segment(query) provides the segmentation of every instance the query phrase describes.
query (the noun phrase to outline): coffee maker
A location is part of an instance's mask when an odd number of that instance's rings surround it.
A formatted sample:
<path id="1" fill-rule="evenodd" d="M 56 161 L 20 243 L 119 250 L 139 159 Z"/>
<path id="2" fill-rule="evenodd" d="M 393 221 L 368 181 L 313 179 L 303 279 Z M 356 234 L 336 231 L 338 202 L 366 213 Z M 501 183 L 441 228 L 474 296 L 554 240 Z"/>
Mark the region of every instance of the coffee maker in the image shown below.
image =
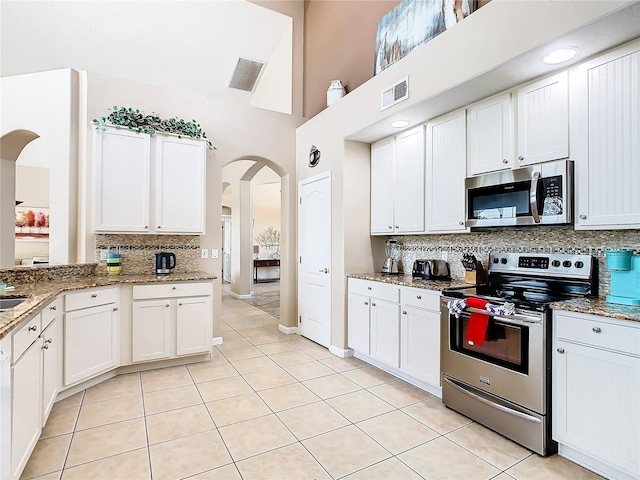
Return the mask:
<path id="1" fill-rule="evenodd" d="M 640 255 L 635 253 L 631 250 L 608 250 L 606 254 L 607 267 L 610 271 L 611 275 L 611 286 L 610 290 L 611 294 L 606 296 L 606 302 L 611 303 L 622 304 L 627 305 L 640 306 Z"/>
<path id="2" fill-rule="evenodd" d="M 396 275 L 401 273 L 399 269 L 398 262 L 400 255 L 400 248 L 396 240 L 386 240 L 385 245 L 385 259 L 382 266 L 381 273 L 385 275 Z"/>
<path id="3" fill-rule="evenodd" d="M 171 271 L 176 265 L 176 257 L 174 253 L 161 252 L 155 254 L 155 269 L 157 275 L 169 275 Z"/>

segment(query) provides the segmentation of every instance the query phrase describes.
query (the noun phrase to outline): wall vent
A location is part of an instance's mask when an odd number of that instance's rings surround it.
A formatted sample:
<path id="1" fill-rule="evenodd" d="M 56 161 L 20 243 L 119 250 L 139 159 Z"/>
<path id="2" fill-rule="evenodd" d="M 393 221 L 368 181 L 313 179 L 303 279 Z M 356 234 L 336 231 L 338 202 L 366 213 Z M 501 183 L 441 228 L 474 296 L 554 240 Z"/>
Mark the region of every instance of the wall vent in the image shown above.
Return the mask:
<path id="1" fill-rule="evenodd" d="M 233 88 L 252 92 L 255 86 L 258 78 L 264 66 L 264 63 L 250 60 L 243 58 L 239 58 L 236 67 L 229 84 L 229 88 Z"/>
<path id="2" fill-rule="evenodd" d="M 408 98 L 408 77 L 404 78 L 395 84 L 383 90 L 381 96 L 381 111 L 382 111 Z"/>

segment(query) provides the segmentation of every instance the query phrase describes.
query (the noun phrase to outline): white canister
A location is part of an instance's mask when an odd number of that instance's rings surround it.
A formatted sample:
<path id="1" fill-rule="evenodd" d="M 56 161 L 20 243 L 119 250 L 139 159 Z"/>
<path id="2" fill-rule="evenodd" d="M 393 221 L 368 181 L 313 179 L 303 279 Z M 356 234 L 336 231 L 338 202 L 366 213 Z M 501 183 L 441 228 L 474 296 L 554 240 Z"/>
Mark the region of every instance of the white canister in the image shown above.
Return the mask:
<path id="1" fill-rule="evenodd" d="M 340 80 L 332 80 L 329 87 L 327 91 L 327 106 L 331 106 L 335 102 L 346 94 L 345 88 Z"/>

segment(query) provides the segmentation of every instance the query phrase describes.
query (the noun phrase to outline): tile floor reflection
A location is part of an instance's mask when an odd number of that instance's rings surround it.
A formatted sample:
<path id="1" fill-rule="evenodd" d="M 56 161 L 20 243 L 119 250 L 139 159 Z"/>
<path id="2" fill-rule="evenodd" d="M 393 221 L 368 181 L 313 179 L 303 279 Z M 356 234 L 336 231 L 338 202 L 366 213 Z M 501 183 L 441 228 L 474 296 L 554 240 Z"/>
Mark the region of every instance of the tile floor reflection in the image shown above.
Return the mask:
<path id="1" fill-rule="evenodd" d="M 213 349 L 212 361 L 122 375 L 56 403 L 40 440 L 21 478 L 60 479 L 317 479 L 546 479 L 594 479 L 600 477 L 558 456 L 542 458 L 474 422 L 442 406 L 439 399 L 354 358 L 341 359 L 302 337 L 283 334 L 278 329 L 278 319 L 246 303 L 223 293 L 223 344 Z"/>

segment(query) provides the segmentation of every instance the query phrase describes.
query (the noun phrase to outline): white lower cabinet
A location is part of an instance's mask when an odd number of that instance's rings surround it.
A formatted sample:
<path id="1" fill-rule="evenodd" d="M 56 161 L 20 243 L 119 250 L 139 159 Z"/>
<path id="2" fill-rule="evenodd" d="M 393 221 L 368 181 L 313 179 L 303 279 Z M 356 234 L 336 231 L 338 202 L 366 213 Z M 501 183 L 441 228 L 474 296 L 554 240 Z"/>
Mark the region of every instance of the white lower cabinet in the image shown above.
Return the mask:
<path id="1" fill-rule="evenodd" d="M 439 292 L 433 292 L 422 289 L 406 288 L 402 287 L 401 292 L 401 307 L 402 311 L 401 320 L 401 358 L 400 369 L 409 375 L 434 386 L 440 386 L 440 321 L 439 304 L 440 296 Z"/>
<path id="2" fill-rule="evenodd" d="M 66 386 L 85 380 L 97 374 L 119 366 L 119 351 L 120 337 L 119 333 L 118 290 L 117 286 L 103 289 L 88 289 L 75 293 L 67 294 L 65 298 L 64 361 L 64 382 Z"/>
<path id="3" fill-rule="evenodd" d="M 133 286 L 133 322 L 132 355 L 133 362 L 140 362 L 158 359 L 205 353 L 210 352 L 213 332 L 212 286 L 210 282 L 188 284 L 184 283 Z"/>
<path id="4" fill-rule="evenodd" d="M 436 394 L 440 393 L 440 320 L 439 307 L 440 293 L 423 289 L 386 284 L 382 282 L 348 278 L 348 346 L 354 350 L 356 356 Z"/>
<path id="5" fill-rule="evenodd" d="M 42 420 L 42 427 L 44 427 L 49 414 L 56 400 L 57 394 L 62 386 L 63 352 L 63 321 L 61 317 L 56 317 L 44 330 L 42 334 Z"/>
<path id="6" fill-rule="evenodd" d="M 610 478 L 640 478 L 640 362 L 640 325 L 597 316 L 555 311 L 554 316 L 552 408 L 553 439 L 558 442 L 560 454 L 597 472 Z"/>

